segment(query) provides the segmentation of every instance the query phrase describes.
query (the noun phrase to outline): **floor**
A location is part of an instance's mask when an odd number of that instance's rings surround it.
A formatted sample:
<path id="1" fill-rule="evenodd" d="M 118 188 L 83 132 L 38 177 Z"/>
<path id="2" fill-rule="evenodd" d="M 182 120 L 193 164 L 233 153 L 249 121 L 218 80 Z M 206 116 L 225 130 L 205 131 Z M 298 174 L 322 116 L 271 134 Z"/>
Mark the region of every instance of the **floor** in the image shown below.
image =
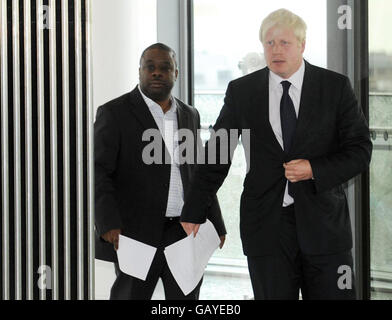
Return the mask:
<path id="1" fill-rule="evenodd" d="M 200 296 L 200 300 L 248 300 L 253 298 L 253 294 L 249 277 L 243 272 L 238 273 L 227 270 L 222 273 L 216 268 L 209 266 L 206 271 L 201 289 Z M 95 284 L 97 300 L 105 300 L 109 299 L 110 289 L 115 279 L 115 275 L 113 265 L 112 263 L 96 260 L 96 280 Z M 380 291 L 376 288 L 372 288 L 371 296 L 372 300 L 392 300 L 392 287 L 388 292 Z M 163 284 L 159 281 L 152 298 L 154 300 L 164 300 Z"/>
<path id="2" fill-rule="evenodd" d="M 226 275 L 220 275 L 214 270 L 207 270 L 204 277 L 203 284 L 201 288 L 200 297 L 201 300 L 245 300 L 253 298 L 252 290 L 249 278 L 243 275 L 230 276 Z M 96 280 L 95 284 L 96 290 L 96 300 L 105 300 L 109 299 L 110 289 L 115 279 L 115 275 L 113 265 L 112 263 L 96 260 Z M 162 300 L 165 298 L 161 281 L 159 281 L 152 298 L 154 300 Z"/>

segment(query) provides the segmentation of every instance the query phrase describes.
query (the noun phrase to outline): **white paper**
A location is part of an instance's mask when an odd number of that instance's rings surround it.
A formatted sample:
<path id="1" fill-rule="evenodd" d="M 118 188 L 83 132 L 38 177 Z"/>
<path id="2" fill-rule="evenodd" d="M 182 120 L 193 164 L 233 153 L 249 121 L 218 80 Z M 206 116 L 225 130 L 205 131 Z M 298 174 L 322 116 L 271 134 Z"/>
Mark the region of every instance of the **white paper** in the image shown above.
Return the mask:
<path id="1" fill-rule="evenodd" d="M 194 290 L 201 279 L 208 262 L 212 254 L 218 247 L 220 243 L 220 239 L 212 223 L 208 220 L 203 224 L 201 225 L 195 238 L 193 234 L 165 248 L 164 253 L 169 267 L 177 283 L 185 295 L 187 295 Z"/>
<path id="2" fill-rule="evenodd" d="M 146 278 L 156 252 L 156 248 L 122 235 L 119 235 L 119 246 L 117 252 L 119 267 L 122 272 L 134 277 L 135 277 L 144 281 Z"/>

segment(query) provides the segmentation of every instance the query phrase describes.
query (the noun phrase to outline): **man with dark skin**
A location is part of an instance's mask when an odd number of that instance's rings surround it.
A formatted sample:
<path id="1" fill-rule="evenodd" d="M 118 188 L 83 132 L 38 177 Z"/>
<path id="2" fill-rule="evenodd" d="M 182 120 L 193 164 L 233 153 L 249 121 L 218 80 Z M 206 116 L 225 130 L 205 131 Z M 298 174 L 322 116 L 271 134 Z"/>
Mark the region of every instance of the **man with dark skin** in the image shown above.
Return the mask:
<path id="1" fill-rule="evenodd" d="M 186 236 L 179 221 L 185 193 L 192 177 L 194 164 L 187 163 L 179 164 L 174 161 L 178 144 L 174 135 L 168 137 L 167 132 L 175 132 L 180 129 L 189 129 L 197 140 L 197 130 L 200 126 L 200 118 L 196 109 L 173 97 L 171 93 L 178 75 L 175 52 L 164 44 L 158 43 L 146 48 L 141 57 L 139 72 L 139 84 L 133 91 L 109 102 L 98 109 L 95 125 L 95 170 L 96 202 L 96 258 L 114 262 L 117 276 L 111 291 L 110 299 L 151 299 L 158 279 L 162 279 L 166 299 L 198 299 L 201 283 L 189 294 L 185 296 L 177 284 L 170 271 L 163 252 L 164 248 Z M 124 273 L 119 268 L 115 252 L 119 247 L 119 234 L 158 248 L 145 281 L 135 278 Z M 144 131 L 157 128 L 163 138 L 162 144 L 171 156 L 171 163 L 157 163 L 147 164 L 143 156 L 143 150 L 147 143 L 142 138 Z M 220 247 L 223 246 L 226 231 L 216 197 L 210 204 L 208 211 L 208 217 L 214 225 L 221 239 Z M 172 130 L 168 130 L 168 126 L 172 126 Z"/>
<path id="2" fill-rule="evenodd" d="M 169 53 L 158 49 L 149 49 L 141 59 L 141 66 L 139 69 L 139 77 L 140 81 L 139 85 L 142 92 L 148 97 L 159 104 L 165 114 L 171 108 L 171 91 L 178 76 L 178 70 L 174 65 L 174 59 Z M 118 248 L 119 235 L 121 234 L 121 229 L 115 229 L 109 231 L 102 236 L 104 240 L 114 244 L 116 251 Z M 159 65 L 155 67 L 154 62 Z"/>

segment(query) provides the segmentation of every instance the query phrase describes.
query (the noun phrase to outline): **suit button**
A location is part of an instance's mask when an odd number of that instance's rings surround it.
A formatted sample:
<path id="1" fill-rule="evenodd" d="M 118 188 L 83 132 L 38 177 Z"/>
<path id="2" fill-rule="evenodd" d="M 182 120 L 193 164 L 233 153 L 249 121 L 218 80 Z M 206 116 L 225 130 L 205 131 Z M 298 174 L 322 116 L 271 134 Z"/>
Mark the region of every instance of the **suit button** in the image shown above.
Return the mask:
<path id="1" fill-rule="evenodd" d="M 164 187 L 168 188 L 169 187 L 169 183 L 164 183 Z"/>

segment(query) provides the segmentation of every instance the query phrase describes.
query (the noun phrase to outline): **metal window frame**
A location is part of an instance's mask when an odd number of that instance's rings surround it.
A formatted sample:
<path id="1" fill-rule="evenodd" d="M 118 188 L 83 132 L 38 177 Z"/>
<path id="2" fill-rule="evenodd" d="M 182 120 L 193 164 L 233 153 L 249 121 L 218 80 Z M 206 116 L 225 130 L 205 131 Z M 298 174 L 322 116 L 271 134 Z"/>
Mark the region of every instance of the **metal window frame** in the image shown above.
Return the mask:
<path id="1" fill-rule="evenodd" d="M 353 84 L 355 93 L 367 121 L 369 122 L 369 59 L 368 4 L 368 0 L 359 1 L 351 0 L 347 0 L 347 4 L 353 9 L 353 28 L 348 39 L 348 57 L 352 57 L 352 61 L 348 58 L 348 74 Z M 355 261 L 357 293 L 357 299 L 364 300 L 369 300 L 371 290 L 370 267 L 370 184 L 369 169 L 366 172 L 354 179 L 355 187 L 354 194 L 355 216 Z"/>
<path id="2" fill-rule="evenodd" d="M 181 64 L 183 75 L 181 83 L 181 91 L 182 97 L 189 105 L 194 105 L 194 81 L 193 77 L 194 71 L 194 31 L 193 0 L 180 1 L 180 53 L 182 64 Z"/>

